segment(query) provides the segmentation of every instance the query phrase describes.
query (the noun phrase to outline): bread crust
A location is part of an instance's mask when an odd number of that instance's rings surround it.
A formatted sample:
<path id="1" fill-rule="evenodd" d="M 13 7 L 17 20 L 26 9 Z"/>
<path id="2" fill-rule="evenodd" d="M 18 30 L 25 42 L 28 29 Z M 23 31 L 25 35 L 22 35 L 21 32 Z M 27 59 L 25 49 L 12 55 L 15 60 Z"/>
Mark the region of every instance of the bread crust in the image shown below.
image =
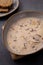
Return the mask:
<path id="1" fill-rule="evenodd" d="M 14 0 L 0 0 L 0 7 L 6 7 L 4 8 L 9 7 L 12 5 L 13 1 Z"/>
<path id="2" fill-rule="evenodd" d="M 8 9 L 4 9 L 0 8 L 0 12 L 8 12 Z"/>

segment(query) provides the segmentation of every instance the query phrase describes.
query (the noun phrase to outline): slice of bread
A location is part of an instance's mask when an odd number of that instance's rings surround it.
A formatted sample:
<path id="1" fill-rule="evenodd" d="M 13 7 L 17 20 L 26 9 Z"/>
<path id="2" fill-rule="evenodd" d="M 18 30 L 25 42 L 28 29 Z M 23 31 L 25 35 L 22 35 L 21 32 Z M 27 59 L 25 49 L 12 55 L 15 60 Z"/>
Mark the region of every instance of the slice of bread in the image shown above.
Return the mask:
<path id="1" fill-rule="evenodd" d="M 8 12 L 8 9 L 4 9 L 0 8 L 0 12 Z"/>
<path id="2" fill-rule="evenodd" d="M 6 7 L 4 8 L 9 7 L 13 4 L 13 0 L 0 0 L 0 7 Z"/>

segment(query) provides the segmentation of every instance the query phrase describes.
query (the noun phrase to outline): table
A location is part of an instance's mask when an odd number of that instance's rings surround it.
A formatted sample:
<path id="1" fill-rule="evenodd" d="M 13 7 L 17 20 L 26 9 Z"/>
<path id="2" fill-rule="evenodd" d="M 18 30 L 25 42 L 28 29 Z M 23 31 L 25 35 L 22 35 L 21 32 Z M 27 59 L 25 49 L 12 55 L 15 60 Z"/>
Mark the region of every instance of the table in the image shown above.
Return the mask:
<path id="1" fill-rule="evenodd" d="M 39 11 L 43 11 L 43 0 L 20 0 L 20 4 L 18 9 L 16 11 L 9 15 L 5 17 L 0 18 L 0 65 L 43 65 L 43 49 L 36 53 L 31 55 L 29 55 L 25 57 L 24 58 L 17 61 L 13 61 L 10 56 L 9 52 L 7 51 L 3 43 L 2 36 L 2 27 L 6 20 L 12 15 L 18 12 L 26 10 L 32 10 Z"/>

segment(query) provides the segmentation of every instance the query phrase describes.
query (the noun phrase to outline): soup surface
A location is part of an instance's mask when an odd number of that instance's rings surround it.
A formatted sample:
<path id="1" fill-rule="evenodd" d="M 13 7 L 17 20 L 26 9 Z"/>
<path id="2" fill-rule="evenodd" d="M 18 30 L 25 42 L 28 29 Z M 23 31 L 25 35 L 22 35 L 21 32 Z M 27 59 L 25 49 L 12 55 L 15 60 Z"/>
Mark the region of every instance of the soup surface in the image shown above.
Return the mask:
<path id="1" fill-rule="evenodd" d="M 11 25 L 7 34 L 7 40 L 9 48 L 15 53 L 18 54 L 25 55 L 23 54 L 28 54 L 38 51 L 43 45 L 43 20 L 38 18 L 32 17 L 29 17 L 20 19 L 16 22 L 15 22 Z"/>

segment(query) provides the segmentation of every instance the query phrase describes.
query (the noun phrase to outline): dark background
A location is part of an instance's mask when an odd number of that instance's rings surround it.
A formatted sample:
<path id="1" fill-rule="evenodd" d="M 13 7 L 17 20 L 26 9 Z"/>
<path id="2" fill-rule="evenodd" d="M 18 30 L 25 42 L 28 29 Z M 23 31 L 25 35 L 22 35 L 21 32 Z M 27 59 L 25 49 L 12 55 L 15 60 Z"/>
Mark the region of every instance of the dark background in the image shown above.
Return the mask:
<path id="1" fill-rule="evenodd" d="M 1 18 L 0 19 L 0 65 L 43 65 L 43 50 L 41 50 L 38 52 L 34 54 L 30 55 L 27 56 L 22 59 L 21 59 L 17 61 L 13 61 L 10 56 L 9 52 L 6 50 L 2 40 L 2 27 L 5 22 L 9 17 L 15 13 L 26 10 L 32 10 L 39 11 L 43 11 L 43 0 L 20 0 L 20 4 L 18 9 L 16 11 L 9 15 L 5 17 Z"/>

